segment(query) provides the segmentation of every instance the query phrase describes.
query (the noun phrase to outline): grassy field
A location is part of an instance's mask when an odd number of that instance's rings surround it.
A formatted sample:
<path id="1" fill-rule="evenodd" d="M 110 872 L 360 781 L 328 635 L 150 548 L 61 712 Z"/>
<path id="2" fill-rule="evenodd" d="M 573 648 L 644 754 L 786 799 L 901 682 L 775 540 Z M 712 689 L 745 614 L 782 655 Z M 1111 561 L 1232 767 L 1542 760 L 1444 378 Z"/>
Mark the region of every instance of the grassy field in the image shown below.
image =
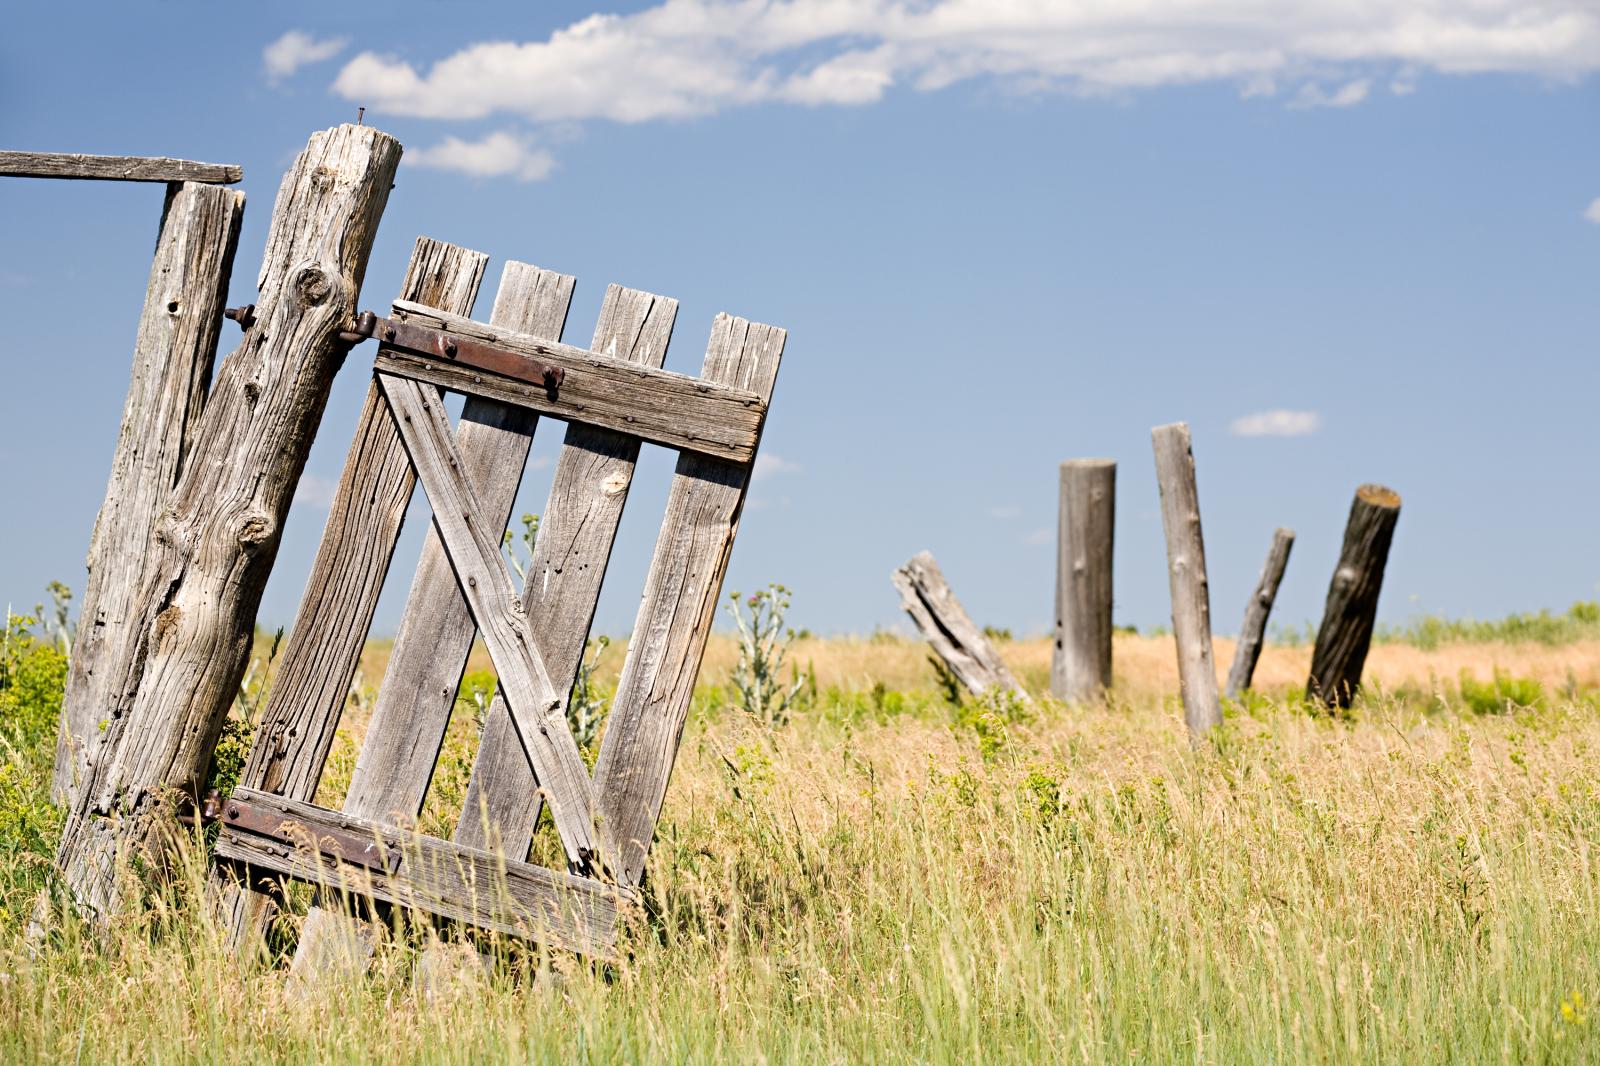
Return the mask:
<path id="1" fill-rule="evenodd" d="M 1106 707 L 950 706 L 917 644 L 893 639 L 800 640 L 792 658 L 816 678 L 788 725 L 772 731 L 727 706 L 734 642 L 718 637 L 710 650 L 651 861 L 650 908 L 633 917 L 628 960 L 603 970 L 564 956 L 504 949 L 488 970 L 467 963 L 425 988 L 414 976 L 421 940 L 397 935 L 382 946 L 371 979 L 302 990 L 287 981 L 279 959 L 238 963 L 226 954 L 201 899 L 202 863 L 95 947 L 65 915 L 31 948 L 24 921 L 46 873 L 55 817 L 41 797 L 59 681 L 54 652 L 13 642 L 0 675 L 0 862 L 0 1057 L 7 1061 L 832 1062 L 1592 1062 L 1600 1052 L 1588 999 L 1600 995 L 1600 639 L 1534 643 L 1388 640 L 1372 651 L 1369 695 L 1338 720 L 1310 713 L 1297 700 L 1310 649 L 1269 646 L 1257 675 L 1262 693 L 1233 708 L 1214 741 L 1192 751 L 1181 729 L 1171 638 L 1125 635 L 1116 641 L 1117 693 Z M 476 732 L 471 699 L 461 704 L 423 826 L 446 831 L 459 805 Z M 365 723 L 361 698 L 349 713 L 319 800 L 337 803 Z M 1043 688 L 1050 650 L 1043 640 L 1004 643 L 1004 654 L 1032 690 Z M 361 677 L 381 678 L 385 646 L 370 647 Z M 597 676 L 609 686 L 622 651 L 610 648 Z M 468 684 L 488 682 L 476 660 Z"/>

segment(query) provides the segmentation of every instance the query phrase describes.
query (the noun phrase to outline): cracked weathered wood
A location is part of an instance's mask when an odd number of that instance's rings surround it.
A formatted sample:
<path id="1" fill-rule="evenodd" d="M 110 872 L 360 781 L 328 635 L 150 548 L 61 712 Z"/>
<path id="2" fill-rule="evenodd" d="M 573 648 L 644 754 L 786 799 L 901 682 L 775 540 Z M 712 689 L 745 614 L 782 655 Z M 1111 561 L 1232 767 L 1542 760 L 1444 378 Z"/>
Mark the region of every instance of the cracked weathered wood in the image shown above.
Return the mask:
<path id="1" fill-rule="evenodd" d="M 630 887 L 640 882 L 724 579 L 754 459 L 754 440 L 748 462 L 740 463 L 687 451 L 679 456 L 663 522 L 600 751 L 594 777 L 606 866 L 617 881 Z M 772 394 L 786 337 L 786 331 L 722 314 L 715 321 L 702 370 L 703 380 L 755 393 L 764 406 Z"/>
<path id="2" fill-rule="evenodd" d="M 545 387 L 450 362 L 445 358 L 398 352 L 386 353 L 378 361 L 378 369 L 469 394 L 520 404 L 545 414 L 607 428 L 672 448 L 686 449 L 741 462 L 751 461 L 766 409 L 766 396 L 742 387 L 622 362 L 588 350 L 397 302 L 395 318 L 432 328 L 444 329 L 513 351 L 564 370 L 565 377 L 553 397 Z"/>
<path id="3" fill-rule="evenodd" d="M 891 578 L 901 597 L 903 607 L 934 651 L 971 693 L 978 696 L 991 689 L 1010 691 L 1026 702 L 1032 702 L 978 626 L 974 624 L 954 594 L 931 553 L 923 550 L 891 574 Z"/>
<path id="4" fill-rule="evenodd" d="M 378 378 L 434 513 L 434 523 L 487 649 L 519 737 L 551 811 L 552 818 L 574 872 L 588 872 L 600 855 L 594 824 L 595 803 L 589 774 L 561 711 L 563 704 L 535 647 L 501 548 L 502 521 L 496 526 L 466 478 L 464 461 L 456 447 L 441 399 L 418 382 L 379 372 Z"/>
<path id="5" fill-rule="evenodd" d="M 597 602 L 639 454 L 640 440 L 591 425 L 573 424 L 568 427 L 537 536 L 523 592 L 524 610 L 557 691 L 563 694 L 563 714 L 580 669 Z M 453 838 L 461 844 L 495 850 L 519 859 L 527 855 L 541 805 L 535 780 L 498 690 L 487 714 L 463 809 Z M 664 360 L 677 310 L 677 301 L 613 285 L 608 290 L 593 337 L 592 350 L 631 363 L 660 368 Z"/>
<path id="6" fill-rule="evenodd" d="M 1307 697 L 1331 707 L 1348 707 L 1357 691 L 1371 641 L 1385 567 L 1401 505 L 1400 495 L 1382 485 L 1366 484 L 1358 488 L 1350 510 L 1339 562 L 1331 580 L 1324 616 L 1318 631 L 1307 688 Z"/>
<path id="7" fill-rule="evenodd" d="M 161 157 L 137 157 L 35 152 L 0 151 L 0 176 L 69 179 L 115 180 L 144 182 L 232 184 L 242 181 L 242 168 L 236 165 L 207 163 Z"/>
<path id="8" fill-rule="evenodd" d="M 402 828 L 412 827 L 421 810 L 445 736 L 477 629 L 435 525 L 430 525 L 343 806 L 343 813 Z M 497 530 L 504 532 L 524 470 L 539 416 L 525 410 L 469 396 L 454 434 L 469 480 Z M 517 262 L 506 263 L 490 320 L 499 325 L 554 339 L 561 336 L 574 289 L 574 278 Z M 302 928 L 293 966 L 297 974 L 321 972 L 338 965 L 358 969 L 364 965 L 371 938 L 355 919 L 341 912 L 314 907 Z M 382 412 L 390 433 L 397 433 L 391 415 Z M 515 757 L 527 761 L 519 743 Z"/>
<path id="9" fill-rule="evenodd" d="M 64 827 L 55 858 L 62 884 L 79 907 L 97 918 L 108 918 L 122 902 L 118 854 L 144 853 L 154 869 L 163 865 L 166 828 L 161 797 L 167 789 L 194 790 L 202 780 L 249 659 L 255 614 L 280 541 L 282 526 L 345 349 L 337 336 L 356 310 L 361 280 L 401 153 L 398 141 L 373 128 L 347 125 L 315 134 L 285 177 L 276 200 L 260 277 L 256 319 L 235 352 L 222 362 L 182 473 L 154 531 L 121 647 L 109 659 L 107 727 Z"/>
<path id="10" fill-rule="evenodd" d="M 169 185 L 135 346 L 132 372 L 105 497 L 97 518 L 87 557 L 87 578 L 62 706 L 52 791 L 57 802 L 70 807 L 85 772 L 84 762 L 107 713 L 114 650 L 123 645 L 154 523 L 181 472 L 209 389 L 220 327 L 245 200 L 245 193 L 196 182 Z"/>
<path id="11" fill-rule="evenodd" d="M 1112 684 L 1112 654 L 1113 558 L 1116 463 L 1107 459 L 1081 459 L 1060 464 L 1055 638 L 1051 674 L 1051 692 L 1066 702 L 1097 700 Z"/>
<path id="12" fill-rule="evenodd" d="M 1263 646 L 1266 626 L 1295 538 L 1294 532 L 1286 527 L 1275 530 L 1273 541 L 1256 587 L 1248 603 L 1225 688 L 1225 696 L 1235 699 L 1251 687 L 1254 671 Z"/>
<path id="13" fill-rule="evenodd" d="M 371 382 L 295 620 L 274 673 L 255 738 L 240 779 L 241 786 L 309 802 L 314 797 L 390 565 L 415 484 L 415 474 L 376 381 Z M 424 237 L 417 240 L 399 293 L 406 298 L 470 314 L 488 261 L 483 254 Z M 272 895 L 243 888 L 227 875 L 218 890 L 224 902 L 222 918 L 237 948 L 253 946 L 273 911 Z"/>
<path id="14" fill-rule="evenodd" d="M 605 959 L 613 958 L 619 912 L 633 904 L 630 894 L 598 881 L 507 859 L 500 855 L 433 838 L 269 793 L 241 788 L 233 796 L 255 805 L 283 811 L 283 833 L 299 845 L 224 824 L 216 848 L 220 857 L 361 897 L 373 899 Z M 321 856 L 311 845 L 314 836 L 332 833 L 353 833 L 399 849 L 402 857 L 393 874 Z"/>
<path id="15" fill-rule="evenodd" d="M 1221 723 L 1222 717 L 1213 654 L 1208 583 L 1193 455 L 1187 423 L 1177 423 L 1154 428 L 1152 438 L 1167 548 L 1172 615 L 1186 723 L 1192 736 L 1196 737 Z"/>

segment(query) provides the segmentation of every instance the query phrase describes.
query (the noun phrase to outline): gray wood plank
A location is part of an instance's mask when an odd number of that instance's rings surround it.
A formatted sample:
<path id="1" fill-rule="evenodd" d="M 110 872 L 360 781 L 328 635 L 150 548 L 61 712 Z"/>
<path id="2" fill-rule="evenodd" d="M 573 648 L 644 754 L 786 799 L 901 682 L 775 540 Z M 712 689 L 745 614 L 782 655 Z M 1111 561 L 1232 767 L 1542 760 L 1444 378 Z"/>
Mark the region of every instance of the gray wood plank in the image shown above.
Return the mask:
<path id="1" fill-rule="evenodd" d="M 224 824 L 215 851 L 220 858 L 338 890 L 605 959 L 614 959 L 619 912 L 635 904 L 632 894 L 592 879 L 507 860 L 503 856 L 407 831 L 270 793 L 240 788 L 233 797 L 283 812 L 284 822 L 279 828 L 299 845 L 294 847 L 279 838 Z M 399 849 L 402 858 L 392 873 L 346 863 L 319 853 L 311 844 L 317 834 L 352 833 Z"/>
<path id="2" fill-rule="evenodd" d="M 563 694 L 563 713 L 582 663 L 587 638 L 640 449 L 639 439 L 596 427 L 573 423 L 567 429 L 523 590 L 524 611 L 557 691 Z M 521 857 L 527 854 L 542 802 L 501 693 L 497 691 L 486 719 L 463 810 L 454 835 L 456 842 Z M 592 349 L 613 358 L 653 367 L 662 366 L 676 315 L 677 301 L 613 285 L 608 289 L 593 338 Z"/>
<path id="3" fill-rule="evenodd" d="M 377 129 L 347 125 L 314 134 L 280 186 L 264 253 L 256 321 L 219 369 L 182 473 L 155 527 L 122 645 L 110 659 L 108 723 L 80 793 L 66 819 L 55 859 L 64 887 L 81 910 L 106 921 L 119 909 L 127 879 L 116 876 L 117 856 L 147 850 L 156 869 L 173 833 L 162 798 L 172 788 L 193 792 L 202 781 L 249 659 L 257 607 L 276 554 L 283 524 L 337 370 L 346 356 L 338 334 L 357 310 L 359 286 L 400 157 L 400 143 Z"/>
<path id="4" fill-rule="evenodd" d="M 718 601 L 752 466 L 686 451 L 679 456 L 663 522 L 596 767 L 595 780 L 607 866 L 615 880 L 630 887 L 640 882 Z M 715 321 L 702 372 L 703 380 L 755 392 L 764 404 L 771 397 L 787 335 L 784 330 L 721 314 Z"/>
<path id="5" fill-rule="evenodd" d="M 435 524 L 426 535 L 401 622 L 343 806 L 345 813 L 409 828 L 422 808 L 477 629 Z M 504 531 L 522 476 L 539 416 L 525 410 L 471 396 L 454 434 L 467 476 L 497 530 Z M 518 262 L 507 262 L 491 316 L 495 323 L 558 339 L 568 315 L 575 279 Z M 312 909 L 303 928 L 294 963 L 295 973 L 320 972 L 338 965 L 353 970 L 364 964 L 369 937 L 344 913 Z M 398 433 L 387 410 L 383 416 L 390 433 Z"/>
<path id="6" fill-rule="evenodd" d="M 562 702 L 531 639 L 528 623 L 502 553 L 500 535 L 505 525 L 484 519 L 485 510 L 463 472 L 465 463 L 455 446 L 440 398 L 426 394 L 419 383 L 379 372 L 379 380 L 433 509 L 436 526 L 493 663 L 513 721 L 574 871 L 585 873 L 600 854 L 594 828 L 594 801 L 588 772 L 562 714 Z"/>
<path id="7" fill-rule="evenodd" d="M 1200 517 L 1194 461 L 1187 423 L 1177 423 L 1154 428 L 1152 438 L 1168 557 L 1172 614 L 1186 724 L 1194 739 L 1221 723 L 1222 718 L 1215 666 L 1209 610 L 1209 590 Z"/>
<path id="8" fill-rule="evenodd" d="M 158 516 L 180 474 L 208 393 L 245 199 L 243 192 L 197 183 L 169 185 L 135 345 L 132 372 L 106 493 L 92 534 L 87 560 L 88 573 L 63 701 L 53 782 L 54 797 L 64 806 L 71 806 L 109 703 L 114 649 L 126 643 L 140 572 Z"/>
<path id="9" fill-rule="evenodd" d="M 370 386 L 296 616 L 275 671 L 251 751 L 241 774 L 241 786 L 308 801 L 314 797 L 390 565 L 416 478 L 381 392 L 375 382 Z M 400 293 L 421 301 L 468 312 L 475 302 L 488 258 L 483 254 L 423 237 L 417 238 Z M 218 889 L 224 903 L 222 918 L 237 949 L 252 947 L 272 912 L 271 897 L 229 882 Z"/>
<path id="10" fill-rule="evenodd" d="M 1293 530 L 1281 527 L 1275 531 L 1273 541 L 1257 584 L 1248 603 L 1225 688 L 1225 696 L 1235 700 L 1251 686 L 1254 672 L 1263 646 L 1266 625 L 1286 567 L 1295 536 Z"/>
<path id="11" fill-rule="evenodd" d="M 448 330 L 525 355 L 564 370 L 565 377 L 554 398 L 545 388 L 469 367 L 459 366 L 442 357 L 395 352 L 382 354 L 377 365 L 382 370 L 459 391 L 523 405 L 558 418 L 600 426 L 663 445 L 744 462 L 752 458 L 766 409 L 766 398 L 749 389 L 619 361 L 585 349 L 555 343 L 397 301 L 395 316 L 428 327 Z"/>
<path id="12" fill-rule="evenodd" d="M 1099 699 L 1112 684 L 1113 586 L 1116 463 L 1107 459 L 1081 459 L 1061 463 L 1057 563 L 1056 620 L 1051 679 L 1052 692 L 1063 701 L 1076 702 Z"/>
<path id="13" fill-rule="evenodd" d="M 161 157 L 140 157 L 10 151 L 0 151 L 0 176 L 69 179 L 115 180 L 147 182 L 233 184 L 242 180 L 242 168 L 236 165 L 207 163 Z"/>
<path id="14" fill-rule="evenodd" d="M 974 623 L 954 594 L 931 553 L 923 550 L 890 575 L 902 598 L 902 606 L 934 650 L 967 689 L 976 695 L 994 689 L 1009 691 L 1026 703 L 1032 702 L 1026 691 L 1016 680 L 980 628 Z"/>

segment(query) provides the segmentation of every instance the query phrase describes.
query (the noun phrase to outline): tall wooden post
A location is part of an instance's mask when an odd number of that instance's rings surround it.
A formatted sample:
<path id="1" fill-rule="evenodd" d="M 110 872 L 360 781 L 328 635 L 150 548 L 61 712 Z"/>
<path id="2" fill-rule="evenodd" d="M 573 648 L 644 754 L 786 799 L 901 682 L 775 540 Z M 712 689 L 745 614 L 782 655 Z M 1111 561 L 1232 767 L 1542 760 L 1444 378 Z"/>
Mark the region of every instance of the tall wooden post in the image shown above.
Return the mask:
<path id="1" fill-rule="evenodd" d="M 1194 738 L 1221 723 L 1221 711 L 1213 655 L 1208 586 L 1194 462 L 1187 423 L 1176 423 L 1154 428 L 1152 436 L 1167 548 L 1172 615 L 1186 723 Z"/>
<path id="2" fill-rule="evenodd" d="M 1377 607 L 1386 563 L 1402 501 L 1395 491 L 1374 483 L 1358 487 L 1349 515 L 1339 562 L 1331 581 L 1324 616 L 1318 631 L 1306 696 L 1329 707 L 1349 707 L 1358 688 L 1373 633 Z"/>
<path id="3" fill-rule="evenodd" d="M 1060 469 L 1055 635 L 1050 686 L 1057 697 L 1069 702 L 1094 700 L 1112 685 L 1113 555 L 1116 463 L 1107 459 L 1081 459 L 1062 463 Z"/>
<path id="4" fill-rule="evenodd" d="M 280 532 L 345 348 L 338 336 L 355 314 L 362 277 L 400 156 L 400 143 L 375 128 L 347 125 L 313 135 L 279 189 L 260 276 L 258 309 L 238 349 L 222 363 L 184 468 L 153 533 L 121 643 L 109 658 L 107 726 L 93 748 L 86 778 L 64 826 L 55 860 L 63 883 L 78 904 L 97 918 L 108 918 L 122 902 L 118 854 L 143 853 L 159 869 L 169 831 L 161 796 L 170 790 L 194 791 L 204 775 L 248 660 L 256 611 L 279 544 Z"/>
<path id="5" fill-rule="evenodd" d="M 1289 556 L 1295 537 L 1293 530 L 1279 527 L 1275 532 L 1272 544 L 1257 585 L 1248 602 L 1235 653 L 1225 688 L 1227 698 L 1234 699 L 1251 686 L 1254 671 L 1262 649 L 1265 629 Z"/>
<path id="6" fill-rule="evenodd" d="M 180 473 L 207 395 L 246 194 L 216 185 L 185 181 L 169 184 L 145 301 L 138 326 L 132 373 L 106 494 L 94 528 L 87 557 L 87 577 L 62 708 L 52 791 L 56 801 L 70 807 L 83 774 L 88 742 L 96 738 L 110 698 L 111 651 L 124 643 L 137 589 L 135 579 L 147 553 L 154 523 Z"/>

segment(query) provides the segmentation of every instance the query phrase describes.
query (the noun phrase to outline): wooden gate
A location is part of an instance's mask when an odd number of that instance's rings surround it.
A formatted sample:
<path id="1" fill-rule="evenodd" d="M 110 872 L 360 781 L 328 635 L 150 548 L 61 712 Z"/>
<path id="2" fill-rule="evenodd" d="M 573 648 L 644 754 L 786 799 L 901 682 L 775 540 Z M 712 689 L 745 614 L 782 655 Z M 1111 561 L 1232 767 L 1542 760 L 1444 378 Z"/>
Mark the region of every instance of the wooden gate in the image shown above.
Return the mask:
<path id="1" fill-rule="evenodd" d="M 311 574 L 238 789 L 219 805 L 218 859 L 252 870 L 235 891 L 235 920 L 245 926 L 269 904 L 253 877 L 288 877 L 344 887 L 380 901 L 602 957 L 614 950 L 617 914 L 639 886 L 727 565 L 785 339 L 783 330 L 719 314 L 699 378 L 661 370 L 676 313 L 675 300 L 610 286 L 589 350 L 559 343 L 575 279 L 515 262 L 508 262 L 488 325 L 468 319 L 487 261 L 479 253 L 421 238 L 390 319 L 365 314 L 347 340 L 379 339 L 372 382 Z M 679 450 L 667 509 L 594 772 L 589 772 L 564 718 L 642 440 Z M 312 802 L 412 492 L 420 479 L 434 515 L 342 812 Z M 451 841 L 414 832 L 474 639 L 481 634 L 498 677 L 459 822 Z M 525 588 L 515 588 L 501 545 L 539 416 L 568 422 Z M 525 862 L 542 805 L 547 805 L 569 867 L 559 872 Z M 442 401 L 445 390 L 466 394 L 465 409 L 453 428 Z M 301 941 L 317 932 L 315 911 Z"/>

